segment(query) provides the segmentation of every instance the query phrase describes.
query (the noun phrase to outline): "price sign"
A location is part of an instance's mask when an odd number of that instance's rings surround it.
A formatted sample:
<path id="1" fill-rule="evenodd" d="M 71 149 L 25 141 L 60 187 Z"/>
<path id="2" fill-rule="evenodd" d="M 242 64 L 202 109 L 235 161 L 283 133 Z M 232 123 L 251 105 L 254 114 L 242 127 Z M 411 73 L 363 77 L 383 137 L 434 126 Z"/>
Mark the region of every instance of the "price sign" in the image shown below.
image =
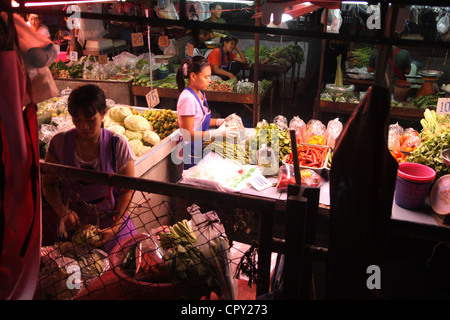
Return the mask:
<path id="1" fill-rule="evenodd" d="M 156 88 L 152 90 L 146 95 L 146 99 L 147 103 L 149 109 L 151 109 L 156 106 L 160 102 L 158 93 Z"/>
<path id="2" fill-rule="evenodd" d="M 160 36 L 158 39 L 158 45 L 161 47 L 168 47 L 169 45 L 169 41 L 168 36 Z"/>
<path id="3" fill-rule="evenodd" d="M 76 51 L 71 51 L 70 54 L 70 60 L 73 61 L 77 61 L 78 59 L 78 52 Z"/>
<path id="4" fill-rule="evenodd" d="M 132 46 L 135 47 L 139 47 L 144 45 L 144 42 L 142 33 L 133 33 L 131 34 L 132 42 Z"/>
<path id="5" fill-rule="evenodd" d="M 191 57 L 194 55 L 194 47 L 191 43 L 187 43 L 186 48 L 186 54 Z"/>
<path id="6" fill-rule="evenodd" d="M 439 114 L 450 114 L 450 98 L 439 98 L 437 104 L 436 109 L 436 113 Z"/>
<path id="7" fill-rule="evenodd" d="M 258 172 L 259 173 L 254 174 L 249 180 L 250 184 L 258 191 L 260 191 L 272 186 L 272 183 L 265 178 L 262 174 Z"/>
<path id="8" fill-rule="evenodd" d="M 109 63 L 108 62 L 108 56 L 106 55 L 99 55 L 98 58 L 98 62 L 100 65 L 105 64 Z"/>

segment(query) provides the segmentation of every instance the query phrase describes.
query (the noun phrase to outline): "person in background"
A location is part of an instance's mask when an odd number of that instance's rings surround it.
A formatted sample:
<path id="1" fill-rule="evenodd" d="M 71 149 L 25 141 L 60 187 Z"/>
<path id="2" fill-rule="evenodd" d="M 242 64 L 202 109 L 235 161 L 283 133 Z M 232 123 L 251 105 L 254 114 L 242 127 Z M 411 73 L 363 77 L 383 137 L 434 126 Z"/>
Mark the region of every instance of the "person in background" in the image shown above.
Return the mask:
<path id="1" fill-rule="evenodd" d="M 409 51 L 394 46 L 392 47 L 393 53 L 392 52 L 394 62 L 393 65 L 394 72 L 393 75 L 393 85 L 398 80 L 406 80 L 406 76 L 411 72 L 411 56 Z M 367 68 L 369 73 L 374 71 L 376 66 L 376 62 L 377 52 L 375 48 L 370 58 Z"/>
<path id="2" fill-rule="evenodd" d="M 235 79 L 237 74 L 243 69 L 243 65 L 247 63 L 246 57 L 238 45 L 238 38 L 232 35 L 229 35 L 221 39 L 221 46 L 212 50 L 208 56 L 208 61 L 210 62 L 212 74 L 220 76 L 224 80 Z M 237 53 L 233 52 L 236 51 Z"/>
<path id="3" fill-rule="evenodd" d="M 211 22 L 215 23 L 226 24 L 226 20 L 221 17 L 222 13 L 222 6 L 218 3 L 212 3 L 210 6 L 211 16 L 203 21 L 204 22 Z M 230 34 L 228 31 L 224 30 L 219 30 L 213 29 L 215 30 L 210 30 L 206 31 L 202 34 L 201 38 L 202 42 L 210 40 L 214 38 L 219 37 L 219 38 Z"/>
<path id="4" fill-rule="evenodd" d="M 204 92 L 208 87 L 211 82 L 210 76 L 211 72 L 210 66 L 208 60 L 201 56 L 195 56 L 178 68 L 176 76 L 177 84 L 180 94 L 177 103 L 178 124 L 181 130 L 183 140 L 182 144 L 183 150 L 183 154 L 184 170 L 194 166 L 201 160 L 203 141 L 207 141 L 213 138 L 222 137 L 225 135 L 232 137 L 236 132 L 226 130 L 223 118 L 211 118 L 211 112 L 206 99 Z M 219 128 L 210 130 L 210 126 L 214 126 Z M 188 80 L 187 88 L 185 84 L 186 77 Z"/>
<path id="5" fill-rule="evenodd" d="M 45 37 L 51 40 L 51 36 L 48 27 L 43 24 L 42 23 L 42 16 L 37 14 L 28 14 L 27 17 L 27 25 L 28 25 L 35 31 L 39 33 Z"/>
<path id="6" fill-rule="evenodd" d="M 102 89 L 95 85 L 89 84 L 74 89 L 68 99 L 68 110 L 75 128 L 56 134 L 50 142 L 45 161 L 52 163 L 110 173 L 115 173 L 134 177 L 134 154 L 127 141 L 124 137 L 103 128 L 103 120 L 107 110 L 105 95 Z M 97 232 L 99 239 L 95 246 L 100 247 L 109 253 L 119 241 L 136 233 L 135 228 L 127 212 L 132 196 L 132 190 L 111 188 L 107 185 L 97 184 L 89 184 L 63 179 L 62 192 L 58 189 L 59 177 L 43 174 L 43 193 L 48 202 L 59 217 L 58 235 L 62 240 L 68 239 L 80 228 L 89 224 L 98 227 Z"/>

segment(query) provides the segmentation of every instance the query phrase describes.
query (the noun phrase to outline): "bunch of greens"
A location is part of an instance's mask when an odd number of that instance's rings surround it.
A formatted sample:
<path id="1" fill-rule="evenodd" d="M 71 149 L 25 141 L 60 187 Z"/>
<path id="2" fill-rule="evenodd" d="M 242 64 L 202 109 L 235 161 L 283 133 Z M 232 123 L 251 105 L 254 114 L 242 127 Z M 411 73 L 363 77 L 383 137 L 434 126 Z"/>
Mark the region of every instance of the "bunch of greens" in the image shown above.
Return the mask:
<path id="1" fill-rule="evenodd" d="M 364 48 L 360 48 L 349 51 L 348 56 L 349 65 L 354 66 L 359 68 L 366 67 L 367 67 L 368 63 L 373 51 L 373 47 L 362 47 Z"/>
<path id="2" fill-rule="evenodd" d="M 173 283 L 188 283 L 192 285 L 190 292 L 190 299 L 199 299 L 213 291 L 220 296 L 221 292 L 219 281 L 210 263 L 196 246 L 197 239 L 193 230 L 187 220 L 183 220 L 169 227 L 169 232 L 159 232 L 161 247 L 166 251 L 164 257 L 171 275 Z"/>
<path id="3" fill-rule="evenodd" d="M 436 108 L 437 104 L 439 98 L 443 98 L 447 96 L 445 92 L 438 92 L 433 94 L 416 97 L 412 102 L 412 105 L 416 107 L 421 109 L 432 108 Z"/>
<path id="4" fill-rule="evenodd" d="M 246 50 L 244 54 L 246 58 L 249 65 L 251 66 L 254 64 L 255 60 L 255 47 L 253 46 Z M 260 46 L 259 47 L 259 62 L 261 63 L 267 59 L 268 59 L 269 55 L 269 51 L 268 47 L 262 45 Z"/>
<path id="5" fill-rule="evenodd" d="M 450 173 L 448 166 L 444 162 L 441 155 L 442 150 L 450 147 L 450 116 L 440 114 L 436 114 L 434 110 L 425 109 L 424 118 L 420 121 L 423 128 L 419 134 L 421 142 L 411 154 L 407 157 L 407 161 L 423 164 L 433 168 L 436 172 L 437 177 Z"/>

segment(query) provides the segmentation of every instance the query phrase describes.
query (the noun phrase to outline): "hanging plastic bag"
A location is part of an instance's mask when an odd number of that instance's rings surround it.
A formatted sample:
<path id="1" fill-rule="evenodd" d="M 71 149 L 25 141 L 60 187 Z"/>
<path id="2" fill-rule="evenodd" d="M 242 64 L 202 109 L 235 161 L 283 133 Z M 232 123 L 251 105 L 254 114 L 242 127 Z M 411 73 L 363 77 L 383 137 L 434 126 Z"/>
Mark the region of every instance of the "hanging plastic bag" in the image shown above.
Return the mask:
<path id="1" fill-rule="evenodd" d="M 388 136 L 388 149 L 391 150 L 400 150 L 400 138 L 403 134 L 404 133 L 404 129 L 398 123 L 389 125 Z"/>
<path id="2" fill-rule="evenodd" d="M 322 145 L 326 145 L 327 140 L 326 139 L 326 127 L 320 120 L 312 119 L 307 123 L 306 128 L 306 143 L 311 144 Z"/>
<path id="3" fill-rule="evenodd" d="M 327 125 L 326 137 L 327 139 L 327 145 L 333 148 L 335 147 L 336 141 L 339 137 L 341 133 L 343 128 L 343 124 L 340 122 L 338 118 L 333 119 L 335 120 L 330 120 Z"/>
<path id="4" fill-rule="evenodd" d="M 306 140 L 306 124 L 302 119 L 297 116 L 294 116 L 292 120 L 289 123 L 289 130 L 295 130 L 298 145 L 300 143 L 304 143 Z"/>

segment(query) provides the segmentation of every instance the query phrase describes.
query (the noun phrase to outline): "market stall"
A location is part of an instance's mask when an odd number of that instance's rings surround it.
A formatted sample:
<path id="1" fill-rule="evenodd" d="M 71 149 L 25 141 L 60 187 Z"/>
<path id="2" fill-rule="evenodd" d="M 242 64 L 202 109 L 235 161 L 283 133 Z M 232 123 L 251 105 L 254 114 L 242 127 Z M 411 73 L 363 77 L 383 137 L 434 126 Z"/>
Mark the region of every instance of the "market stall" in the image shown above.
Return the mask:
<path id="1" fill-rule="evenodd" d="M 139 107 L 134 107 L 117 103 L 110 99 L 106 99 L 109 109 L 104 121 L 104 128 L 123 135 L 127 138 L 136 157 L 135 164 L 135 173 L 136 177 L 161 181 L 176 181 L 179 170 L 171 159 L 171 154 L 180 140 L 180 134 L 178 129 L 176 113 L 166 109 L 150 109 Z M 67 110 L 67 95 L 60 97 L 56 97 L 40 103 L 38 107 L 38 117 L 40 125 L 40 148 L 41 158 L 44 158 L 48 142 L 56 133 L 70 129 L 73 125 Z M 139 230 L 145 225 L 150 226 L 149 222 L 156 217 L 167 217 L 168 209 L 163 206 L 150 212 L 135 215 L 133 222 Z M 164 202 L 170 203 L 170 199 L 156 195 L 146 195 L 138 192 L 132 200 L 138 203 L 145 201 L 155 205 Z M 127 122 L 123 120 L 128 116 Z"/>
<path id="2" fill-rule="evenodd" d="M 232 82 L 228 81 L 214 80 L 205 92 L 207 100 L 213 102 L 223 102 L 241 104 L 255 116 L 259 119 L 261 105 L 265 99 L 270 98 L 270 111 L 272 114 L 273 94 L 273 87 L 270 81 L 264 79 L 261 83 L 256 104 L 254 103 L 253 88 L 253 83 L 249 82 Z M 156 89 L 160 98 L 167 98 L 178 99 L 179 93 L 178 89 L 176 89 L 175 74 L 172 74 L 162 80 L 153 80 L 153 85 Z M 150 78 L 146 76 L 136 78 L 131 87 L 131 92 L 134 99 L 134 103 L 137 104 L 137 97 L 141 96 L 146 96 L 150 90 Z"/>

